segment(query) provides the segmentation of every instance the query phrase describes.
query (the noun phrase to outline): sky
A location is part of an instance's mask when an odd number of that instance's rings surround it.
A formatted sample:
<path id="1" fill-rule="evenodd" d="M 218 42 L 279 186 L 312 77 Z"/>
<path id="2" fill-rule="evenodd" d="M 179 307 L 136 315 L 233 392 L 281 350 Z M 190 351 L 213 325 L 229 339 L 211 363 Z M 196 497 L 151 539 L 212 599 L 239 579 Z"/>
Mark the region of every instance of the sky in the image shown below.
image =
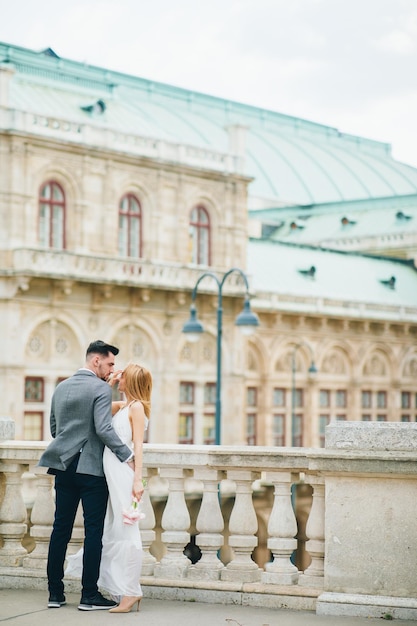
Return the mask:
<path id="1" fill-rule="evenodd" d="M 49 47 L 62 57 L 269 109 L 335 127 L 341 131 L 389 143 L 396 159 L 417 167 L 417 0 L 117 0 L 0 0 L 0 41 L 38 50 Z"/>

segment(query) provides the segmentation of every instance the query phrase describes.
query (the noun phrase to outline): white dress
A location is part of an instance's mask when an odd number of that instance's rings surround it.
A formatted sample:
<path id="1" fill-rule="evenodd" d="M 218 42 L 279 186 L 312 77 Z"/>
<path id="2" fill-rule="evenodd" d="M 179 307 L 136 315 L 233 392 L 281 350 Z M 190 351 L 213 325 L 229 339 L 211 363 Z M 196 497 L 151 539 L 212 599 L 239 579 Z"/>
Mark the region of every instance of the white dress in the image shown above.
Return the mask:
<path id="1" fill-rule="evenodd" d="M 142 545 L 138 521 L 132 525 L 128 525 L 123 522 L 123 510 L 129 510 L 132 500 L 132 488 L 134 472 L 127 463 L 122 463 L 109 448 L 105 447 L 103 455 L 103 465 L 109 491 L 109 496 L 103 534 L 103 546 L 98 586 L 113 596 L 141 596 L 142 592 L 139 580 L 142 566 Z M 132 431 L 129 416 L 129 407 L 127 406 L 118 411 L 114 416 L 112 421 L 114 429 L 122 441 L 133 450 Z M 149 421 L 145 416 L 145 431 Z"/>
<path id="2" fill-rule="evenodd" d="M 98 584 L 99 588 L 107 592 L 116 598 L 123 596 L 142 596 L 140 581 L 142 562 L 142 545 L 138 521 L 130 525 L 123 523 L 123 510 L 129 510 L 132 502 L 132 489 L 134 473 L 126 462 L 121 462 L 109 448 L 105 447 L 103 455 L 103 465 L 109 491 L 109 496 L 104 526 L 102 554 Z M 132 431 L 129 416 L 129 406 L 124 406 L 113 417 L 112 424 L 120 439 L 133 450 Z M 81 578 L 82 566 L 82 548 L 77 554 L 67 557 L 68 565 L 65 573 Z M 145 416 L 145 431 L 148 425 L 148 420 Z"/>

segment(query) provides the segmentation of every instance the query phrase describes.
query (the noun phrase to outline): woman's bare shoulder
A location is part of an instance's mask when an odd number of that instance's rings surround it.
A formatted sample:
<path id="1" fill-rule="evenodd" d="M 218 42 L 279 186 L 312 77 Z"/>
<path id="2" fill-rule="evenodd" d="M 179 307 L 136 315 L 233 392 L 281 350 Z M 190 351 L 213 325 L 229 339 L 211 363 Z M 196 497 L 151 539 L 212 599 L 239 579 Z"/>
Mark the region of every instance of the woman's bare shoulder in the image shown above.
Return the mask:
<path id="1" fill-rule="evenodd" d="M 126 406 L 126 403 L 123 401 L 113 401 L 112 404 L 112 415 L 115 415 L 118 411 Z"/>

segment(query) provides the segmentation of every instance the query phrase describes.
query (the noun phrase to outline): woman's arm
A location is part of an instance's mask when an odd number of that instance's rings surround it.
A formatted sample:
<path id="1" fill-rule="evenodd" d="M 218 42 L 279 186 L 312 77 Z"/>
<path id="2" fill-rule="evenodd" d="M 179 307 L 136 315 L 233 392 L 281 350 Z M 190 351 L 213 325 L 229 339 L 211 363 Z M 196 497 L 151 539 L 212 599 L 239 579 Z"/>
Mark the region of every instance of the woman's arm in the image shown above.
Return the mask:
<path id="1" fill-rule="evenodd" d="M 129 415 L 132 427 L 132 437 L 134 448 L 134 474 L 132 490 L 132 495 L 139 500 L 141 499 L 144 489 L 142 478 L 143 448 L 143 442 L 145 426 L 145 415 L 143 406 L 141 402 L 137 401 L 130 406 Z"/>
<path id="2" fill-rule="evenodd" d="M 125 405 L 125 402 L 123 401 L 113 401 L 112 404 L 112 416 L 114 416 L 117 412 L 119 410 Z"/>

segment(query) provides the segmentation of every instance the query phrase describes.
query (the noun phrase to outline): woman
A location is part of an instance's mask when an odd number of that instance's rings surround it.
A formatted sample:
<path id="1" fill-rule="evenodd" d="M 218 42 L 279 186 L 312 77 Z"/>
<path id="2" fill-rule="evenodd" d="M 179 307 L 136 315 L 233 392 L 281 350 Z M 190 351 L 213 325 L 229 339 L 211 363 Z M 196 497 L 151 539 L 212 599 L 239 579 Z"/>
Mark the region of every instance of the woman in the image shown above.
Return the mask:
<path id="1" fill-rule="evenodd" d="M 111 609 L 110 612 L 128 613 L 136 603 L 138 611 L 142 594 L 140 580 L 142 561 L 142 546 L 138 519 L 132 525 L 128 511 L 132 504 L 132 492 L 141 495 L 144 489 L 142 479 L 143 438 L 150 416 L 150 402 L 152 387 L 152 378 L 149 371 L 137 364 L 129 364 L 119 375 L 116 373 L 111 384 L 118 380 L 118 390 L 124 394 L 125 400 L 112 403 L 113 427 L 123 442 L 131 448 L 134 453 L 134 461 L 122 463 L 109 448 L 105 447 L 103 457 L 103 465 L 109 491 L 109 496 L 103 535 L 103 546 L 98 586 L 119 601 L 119 605 Z M 71 560 L 79 560 L 79 554 L 69 557 L 69 567 L 66 573 L 76 573 L 76 564 Z"/>
<path id="2" fill-rule="evenodd" d="M 137 602 L 137 611 L 143 593 L 139 582 L 142 565 L 142 546 L 138 521 L 132 525 L 124 523 L 123 512 L 130 508 L 132 501 L 132 491 L 143 494 L 142 473 L 143 439 L 150 415 L 150 402 L 152 387 L 152 379 L 149 371 L 139 365 L 129 364 L 120 375 L 118 389 L 125 395 L 125 401 L 113 402 L 112 408 L 114 429 L 119 436 L 134 452 L 134 461 L 127 463 L 121 463 L 113 452 L 106 446 L 103 457 L 103 466 L 109 490 L 109 497 L 103 536 L 103 548 L 98 585 L 114 597 L 121 596 L 120 605 L 109 610 L 113 612 L 129 612 Z"/>

